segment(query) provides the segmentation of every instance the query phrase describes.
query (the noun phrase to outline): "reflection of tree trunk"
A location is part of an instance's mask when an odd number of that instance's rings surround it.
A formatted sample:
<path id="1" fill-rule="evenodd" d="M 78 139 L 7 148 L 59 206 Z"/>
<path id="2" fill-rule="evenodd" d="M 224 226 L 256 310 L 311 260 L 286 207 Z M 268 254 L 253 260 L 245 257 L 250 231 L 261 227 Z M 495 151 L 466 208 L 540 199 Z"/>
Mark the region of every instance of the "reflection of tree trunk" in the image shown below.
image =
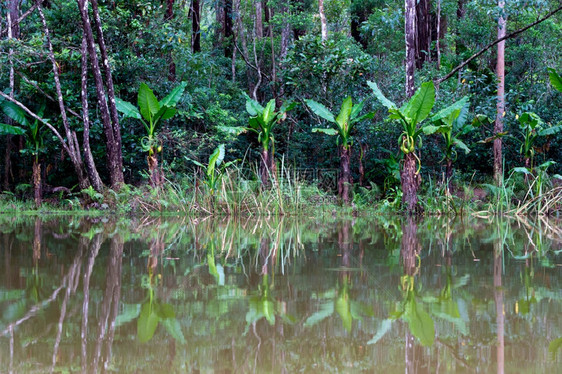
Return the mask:
<path id="1" fill-rule="evenodd" d="M 404 274 L 412 276 L 416 273 L 417 266 L 416 259 L 419 253 L 421 248 L 417 235 L 417 225 L 412 217 L 408 217 L 406 222 L 402 226 L 402 230 L 401 255 L 402 260 L 404 269 Z"/>
<path id="2" fill-rule="evenodd" d="M 98 331 L 93 363 L 93 371 L 98 372 L 98 366 L 101 358 L 105 370 L 110 359 L 115 327 L 114 323 L 118 313 L 118 306 L 120 298 L 121 278 L 121 271 L 123 247 L 123 240 L 119 235 L 115 235 L 111 238 L 110 247 L 110 257 L 108 262 L 106 280 L 106 287 L 101 308 L 100 318 L 98 322 Z M 102 350 L 105 342 L 105 351 L 102 358 Z"/>
<path id="3" fill-rule="evenodd" d="M 83 281 L 83 297 L 84 297 L 82 309 L 81 342 L 81 360 L 82 372 L 86 373 L 88 369 L 87 349 L 88 333 L 89 298 L 90 284 L 90 280 L 94 264 L 102 243 L 102 238 L 100 234 L 97 234 L 91 242 L 85 237 L 81 236 L 79 240 L 79 248 L 84 248 L 83 250 L 87 249 L 90 243 Z"/>
<path id="4" fill-rule="evenodd" d="M 414 337 L 411 333 L 409 329 L 406 329 L 405 340 L 405 357 L 404 355 L 405 363 L 405 374 L 416 374 L 415 357 L 415 350 Z"/>
<path id="5" fill-rule="evenodd" d="M 494 244 L 494 296 L 496 307 L 496 321 L 497 343 L 497 374 L 504 374 L 504 324 L 505 320 L 502 281 L 502 269 L 503 271 L 502 262 L 503 248 L 500 240 L 496 240 Z"/>
<path id="6" fill-rule="evenodd" d="M 61 312 L 58 324 L 57 332 L 55 340 L 52 359 L 52 363 L 51 372 L 53 372 L 57 361 L 59 350 L 60 343 L 62 336 L 64 320 L 65 320 L 68 303 L 71 294 L 75 292 L 75 288 L 77 285 L 79 280 L 80 268 L 82 256 L 82 252 L 79 251 L 69 269 L 66 281 L 66 290 L 64 298 L 61 307 Z"/>
<path id="7" fill-rule="evenodd" d="M 41 218 L 37 218 L 35 219 L 34 228 L 33 253 L 33 261 L 36 265 L 41 256 L 42 233 L 42 222 Z"/>

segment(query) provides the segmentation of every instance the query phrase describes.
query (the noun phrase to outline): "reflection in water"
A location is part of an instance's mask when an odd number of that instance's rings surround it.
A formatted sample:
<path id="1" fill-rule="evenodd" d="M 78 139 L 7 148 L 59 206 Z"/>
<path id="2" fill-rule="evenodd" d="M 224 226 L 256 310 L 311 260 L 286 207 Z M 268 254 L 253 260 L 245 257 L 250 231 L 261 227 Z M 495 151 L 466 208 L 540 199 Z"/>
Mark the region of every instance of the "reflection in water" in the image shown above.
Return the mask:
<path id="1" fill-rule="evenodd" d="M 556 224 L 547 221 L 488 224 L 481 221 L 414 220 L 370 222 L 362 219 L 325 221 L 309 220 L 154 220 L 93 222 L 84 218 L 0 221 L 0 255 L 4 270 L 0 275 L 0 359 L 12 373 L 79 371 L 86 373 L 114 371 L 123 372 L 381 372 L 554 372 L 560 365 L 561 358 L 548 352 L 562 345 L 561 239 Z"/>

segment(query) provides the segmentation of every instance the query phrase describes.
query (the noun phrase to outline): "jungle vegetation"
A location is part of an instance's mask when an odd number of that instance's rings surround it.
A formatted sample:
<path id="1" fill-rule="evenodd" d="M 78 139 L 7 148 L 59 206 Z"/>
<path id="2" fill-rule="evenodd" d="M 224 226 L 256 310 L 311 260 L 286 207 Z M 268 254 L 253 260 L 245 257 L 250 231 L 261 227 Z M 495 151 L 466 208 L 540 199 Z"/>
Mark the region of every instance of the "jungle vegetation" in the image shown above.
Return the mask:
<path id="1" fill-rule="evenodd" d="M 63 209 L 86 208 L 233 214 L 252 213 L 297 214 L 306 209 L 341 204 L 352 212 L 365 206 L 414 213 L 463 213 L 467 208 L 478 214 L 513 213 L 559 214 L 562 196 L 561 174 L 562 68 L 562 5 L 559 0 L 422 0 L 416 1 L 340 0 L 195 0 L 189 1 L 1 0 L 0 13 L 0 181 L 3 210 L 23 210 L 47 203 Z"/>

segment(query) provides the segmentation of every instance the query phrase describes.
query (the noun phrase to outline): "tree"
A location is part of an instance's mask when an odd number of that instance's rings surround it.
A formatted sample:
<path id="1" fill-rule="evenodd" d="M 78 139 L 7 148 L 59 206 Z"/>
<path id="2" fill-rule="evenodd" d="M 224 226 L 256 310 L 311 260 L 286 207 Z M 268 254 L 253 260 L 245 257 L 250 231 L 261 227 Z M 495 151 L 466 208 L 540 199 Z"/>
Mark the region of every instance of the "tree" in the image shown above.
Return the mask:
<path id="1" fill-rule="evenodd" d="M 192 38 L 191 40 L 192 52 L 196 53 L 201 51 L 201 32 L 200 28 L 201 14 L 201 6 L 199 0 L 191 0 L 190 12 L 192 23 Z"/>
<path id="2" fill-rule="evenodd" d="M 162 147 L 158 143 L 155 131 L 160 122 L 172 118 L 177 112 L 176 107 L 188 83 L 183 82 L 173 89 L 165 98 L 159 102 L 151 89 L 145 83 L 141 83 L 138 93 L 138 108 L 132 104 L 116 98 L 117 109 L 127 117 L 134 118 L 142 122 L 147 132 L 147 136 L 141 140 L 143 150 L 148 152 L 147 160 L 149 175 L 149 182 L 152 187 L 157 187 L 163 184 L 163 176 L 158 166 L 158 161 L 157 154 L 162 152 Z"/>
<path id="3" fill-rule="evenodd" d="M 406 95 L 409 99 L 414 93 L 414 75 L 415 71 L 416 35 L 416 0 L 405 0 L 405 34 L 406 56 L 406 80 L 405 89 Z"/>
<path id="4" fill-rule="evenodd" d="M 384 96 L 378 87 L 375 82 L 368 82 L 375 96 L 388 110 L 390 119 L 399 121 L 403 125 L 403 130 L 398 141 L 400 149 L 404 155 L 401 172 L 400 172 L 402 191 L 403 192 L 402 201 L 405 206 L 408 213 L 412 214 L 416 212 L 418 203 L 417 191 L 421 182 L 421 176 L 419 172 L 421 167 L 421 162 L 416 154 L 415 144 L 418 141 L 423 130 L 417 126 L 427 118 L 432 109 L 435 102 L 435 89 L 433 83 L 429 82 L 423 83 L 416 93 L 400 108 Z"/>
<path id="5" fill-rule="evenodd" d="M 503 177 L 503 173 L 502 142 L 502 138 L 497 135 L 503 132 L 505 111 L 505 41 L 498 42 L 497 53 L 496 73 L 498 85 L 497 86 L 497 107 L 496 118 L 494 128 L 494 134 L 496 137 L 493 143 L 494 167 L 494 178 L 497 185 L 501 185 Z M 504 6 L 505 4 L 504 0 L 499 0 L 498 3 L 499 10 L 498 25 L 498 40 L 506 36 L 506 18 Z"/>
<path id="6" fill-rule="evenodd" d="M 327 40 L 328 36 L 327 22 L 325 13 L 324 8 L 324 0 L 318 0 L 318 5 L 320 21 L 321 29 L 321 37 L 322 41 L 323 41 Z"/>
<path id="7" fill-rule="evenodd" d="M 271 99 L 265 107 L 246 95 L 246 110 L 250 116 L 247 130 L 254 132 L 258 135 L 258 141 L 262 147 L 261 152 L 261 160 L 259 170 L 260 179 L 263 187 L 268 188 L 270 177 L 274 177 L 274 164 L 275 142 L 273 134 L 273 129 L 277 123 L 283 120 L 286 116 L 286 112 L 292 109 L 297 104 L 286 101 L 276 113 L 275 108 L 275 99 Z"/>
<path id="8" fill-rule="evenodd" d="M 350 170 L 351 148 L 353 140 L 351 135 L 354 129 L 354 125 L 363 120 L 373 118 L 375 113 L 371 112 L 360 116 L 359 115 L 364 106 L 364 101 L 353 106 L 352 97 L 347 97 L 343 102 L 339 113 L 336 117 L 323 105 L 312 100 L 305 100 L 312 111 L 320 117 L 334 124 L 336 128 L 316 128 L 311 131 L 316 132 L 321 132 L 328 135 L 337 135 L 340 160 L 340 175 L 338 181 L 338 193 L 340 197 L 345 204 L 349 204 L 350 200 L 350 189 L 353 185 L 352 175 Z"/>

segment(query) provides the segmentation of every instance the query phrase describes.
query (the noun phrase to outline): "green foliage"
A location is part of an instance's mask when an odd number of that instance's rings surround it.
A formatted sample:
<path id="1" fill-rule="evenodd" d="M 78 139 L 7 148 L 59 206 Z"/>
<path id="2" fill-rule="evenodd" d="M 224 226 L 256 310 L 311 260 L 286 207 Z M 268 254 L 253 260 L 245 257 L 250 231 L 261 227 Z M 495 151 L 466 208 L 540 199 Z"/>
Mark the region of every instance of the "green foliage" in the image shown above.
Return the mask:
<path id="1" fill-rule="evenodd" d="M 306 100 L 307 104 L 312 111 L 320 117 L 334 124 L 335 124 L 336 129 L 331 129 L 313 128 L 312 132 L 321 132 L 327 135 L 338 135 L 338 144 L 340 141 L 344 148 L 349 148 L 352 144 L 353 141 L 351 135 L 354 129 L 354 125 L 359 122 L 366 119 L 372 119 L 375 115 L 374 111 L 360 116 L 359 115 L 364 106 L 364 101 L 354 105 L 351 97 L 347 97 L 342 103 L 340 111 L 336 117 L 330 110 L 323 105 L 312 100 Z"/>
<path id="2" fill-rule="evenodd" d="M 224 163 L 223 162 L 225 155 L 225 148 L 224 144 L 220 144 L 213 152 L 210 156 L 207 165 L 202 164 L 199 162 L 191 159 L 191 162 L 204 169 L 206 177 L 205 182 L 210 191 L 212 196 L 214 194 L 217 188 L 219 183 L 225 174 L 227 168 L 237 161 L 232 161 Z"/>
<path id="3" fill-rule="evenodd" d="M 177 111 L 176 106 L 180 99 L 187 85 L 186 81 L 177 86 L 164 98 L 159 102 L 151 89 L 145 83 L 141 83 L 138 92 L 137 107 L 116 97 L 116 102 L 117 110 L 123 114 L 125 118 L 130 117 L 141 121 L 146 129 L 147 135 L 141 142 L 144 150 L 153 154 L 155 145 L 154 140 L 155 129 L 161 121 L 167 120 L 173 117 Z"/>
<path id="4" fill-rule="evenodd" d="M 378 87 L 376 83 L 368 81 L 367 83 L 380 103 L 387 108 L 389 114 L 388 119 L 397 120 L 403 125 L 403 131 L 399 140 L 399 146 L 401 151 L 405 154 L 415 152 L 415 142 L 420 139 L 421 130 L 417 125 L 427 118 L 435 102 L 435 89 L 432 82 L 423 83 L 413 96 L 399 109 L 394 103 L 385 97 Z"/>

